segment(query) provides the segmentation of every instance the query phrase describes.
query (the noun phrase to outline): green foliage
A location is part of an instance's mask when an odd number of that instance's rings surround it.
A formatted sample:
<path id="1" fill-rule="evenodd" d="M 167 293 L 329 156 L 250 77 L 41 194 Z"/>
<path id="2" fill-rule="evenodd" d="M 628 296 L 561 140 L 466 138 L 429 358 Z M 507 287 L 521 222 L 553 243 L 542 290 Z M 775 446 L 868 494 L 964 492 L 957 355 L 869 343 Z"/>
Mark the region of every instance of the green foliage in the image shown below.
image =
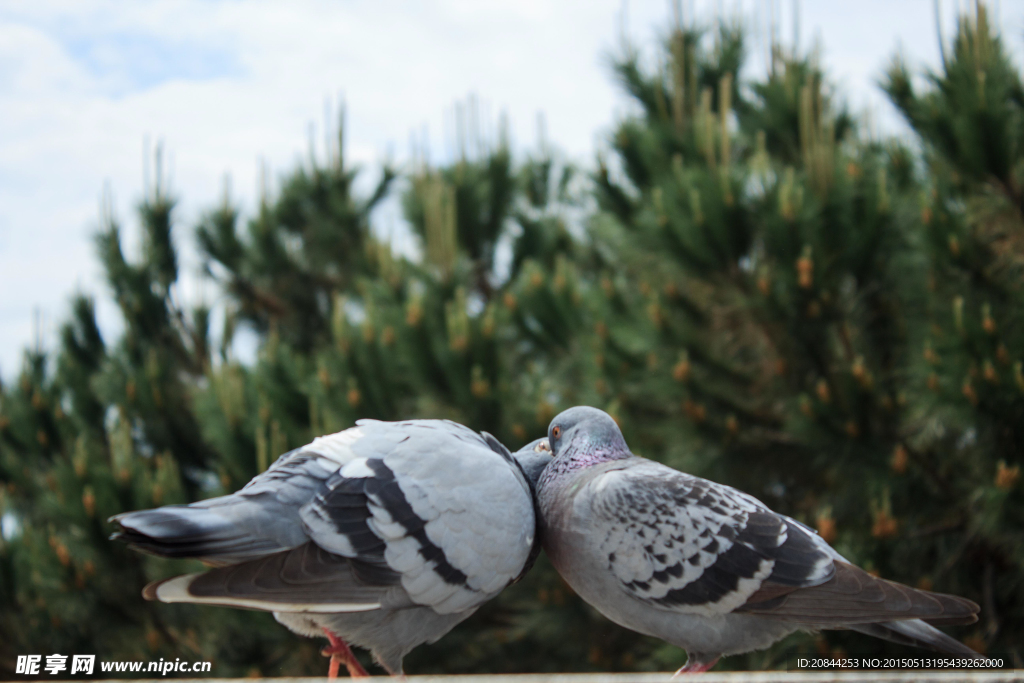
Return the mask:
<path id="1" fill-rule="evenodd" d="M 146 603 L 138 595 L 145 582 L 198 567 L 141 556 L 108 541 L 111 514 L 208 497 L 236 490 L 281 453 L 364 418 L 447 417 L 493 433 L 513 448 L 543 433 L 555 412 L 579 403 L 600 406 L 616 416 L 635 452 L 739 487 L 816 528 L 849 558 L 889 578 L 972 597 L 983 606 L 981 623 L 954 631 L 973 646 L 1020 659 L 1024 628 L 1021 454 L 1024 450 L 1024 310 L 1019 75 L 988 28 L 983 8 L 962 21 L 949 58 L 921 92 L 902 62 L 894 63 L 884 87 L 918 134 L 920 145 L 868 139 L 835 99 L 814 60 L 775 47 L 769 74 L 742 84 L 743 32 L 726 22 L 711 34 L 684 25 L 670 32 L 651 71 L 628 49 L 613 68 L 638 107 L 619 123 L 588 179 L 545 144 L 520 160 L 501 136 L 489 143 L 463 124 L 457 159 L 442 167 L 385 168 L 370 196 L 356 197 L 342 146 L 287 175 L 244 225 L 227 195 L 194 228 L 207 272 L 225 295 L 223 332 L 211 334 L 211 308 L 184 309 L 176 297 L 175 201 L 159 181 L 140 206 L 141 260 L 125 258 L 119 226 L 107 211 L 96 243 L 125 328 L 118 340 L 103 340 L 90 298 L 76 296 L 56 350 L 31 349 L 16 381 L 0 387 L 0 511 L 9 529 L 0 546 L 0 670 L 12 669 L 16 653 L 95 652 L 108 659 L 212 659 L 215 675 L 320 675 L 324 668 L 315 643 L 292 636 L 269 616 L 208 607 Z M 447 637 L 408 656 L 410 672 L 665 670 L 684 662 L 679 649 L 618 628 L 577 599 L 543 558 L 532 572 Z M 766 652 L 725 660 L 723 667 L 772 668 L 797 652 L 890 652 L 896 647 L 851 634 L 795 636 Z M 370 228 L 370 213 L 397 185 L 419 257 L 404 258 Z M 232 339 L 240 325 L 256 332 L 260 350 L 251 365 L 234 358 Z M 471 105 L 458 118 L 475 122 Z"/>
<path id="2" fill-rule="evenodd" d="M 238 318 L 265 335 L 273 324 L 277 335 L 296 350 L 307 353 L 330 338 L 331 329 L 331 297 L 334 292 L 353 288 L 361 278 L 381 275 L 381 264 L 366 255 L 378 247 L 370 232 L 369 215 L 386 193 L 395 177 L 394 170 L 386 166 L 373 194 L 364 200 L 353 196 L 350 189 L 359 169 L 350 169 L 344 165 L 343 136 L 339 127 L 339 151 L 323 167 L 313 162 L 310 168 L 300 168 L 283 180 L 280 196 L 272 204 L 263 196 L 257 216 L 248 224 L 248 240 L 238 234 L 237 213 L 226 194 L 221 206 L 207 214 L 196 229 L 197 241 L 209 264 L 218 266 L 212 273 L 232 296 L 234 307 L 229 316 L 229 333 Z M 230 345 L 231 333 L 224 335 L 224 345 Z"/>

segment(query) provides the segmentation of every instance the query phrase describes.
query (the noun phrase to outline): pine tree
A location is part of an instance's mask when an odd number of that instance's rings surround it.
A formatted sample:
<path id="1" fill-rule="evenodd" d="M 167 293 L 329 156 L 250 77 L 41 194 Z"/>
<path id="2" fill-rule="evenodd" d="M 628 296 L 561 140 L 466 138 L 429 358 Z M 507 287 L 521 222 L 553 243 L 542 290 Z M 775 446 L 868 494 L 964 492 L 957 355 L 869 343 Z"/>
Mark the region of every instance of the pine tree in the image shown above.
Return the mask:
<path id="1" fill-rule="evenodd" d="M 183 310 L 174 287 L 179 275 L 172 235 L 173 200 L 161 182 L 158 159 L 157 183 L 139 206 L 143 253 L 135 263 L 122 251 L 120 227 L 107 208 L 96 241 L 108 281 L 125 323 L 125 332 L 115 344 L 105 344 L 97 324 L 92 300 L 82 295 L 73 298 L 71 319 L 61 327 L 59 349 L 48 355 L 39 345 L 27 353 L 18 385 L 4 391 L 0 406 L 0 478 L 5 488 L 1 511 L 20 528 L 0 547 L 4 608 L 0 613 L 0 669 L 13 675 L 16 654 L 97 654 L 103 659 L 156 660 L 163 657 L 213 661 L 226 676 L 284 666 L 310 666 L 320 663 L 313 643 L 296 645 L 268 615 L 252 616 L 224 610 L 205 620 L 175 606 L 159 606 L 141 600 L 140 589 L 151 579 L 195 568 L 193 563 L 169 562 L 139 555 L 108 539 L 112 529 L 106 518 L 121 512 L 216 495 L 232 483 L 217 451 L 202 435 L 196 397 L 210 370 L 207 307 Z"/>
<path id="2" fill-rule="evenodd" d="M 1019 645 L 1024 637 L 1022 578 L 1024 572 L 1020 475 L 1024 445 L 1024 223 L 1022 124 L 1024 120 L 1024 85 L 1021 78 L 989 24 L 986 5 L 978 3 L 973 15 L 961 16 L 950 54 L 943 50 L 942 70 L 927 74 L 931 87 L 918 93 L 903 60 L 896 59 L 883 86 L 923 142 L 926 177 L 920 189 L 920 224 L 928 268 L 927 327 L 920 328 L 908 376 L 920 398 L 922 410 L 909 451 L 914 466 L 932 471 L 933 487 L 941 487 L 951 502 L 947 510 L 934 518 L 934 528 L 953 527 L 966 534 L 963 543 L 949 549 L 941 570 L 972 586 L 983 609 L 981 627 L 972 644 L 994 652 L 1011 651 L 1019 664 L 1023 655 Z M 936 467 L 936 463 L 955 460 L 962 464 L 955 470 Z"/>

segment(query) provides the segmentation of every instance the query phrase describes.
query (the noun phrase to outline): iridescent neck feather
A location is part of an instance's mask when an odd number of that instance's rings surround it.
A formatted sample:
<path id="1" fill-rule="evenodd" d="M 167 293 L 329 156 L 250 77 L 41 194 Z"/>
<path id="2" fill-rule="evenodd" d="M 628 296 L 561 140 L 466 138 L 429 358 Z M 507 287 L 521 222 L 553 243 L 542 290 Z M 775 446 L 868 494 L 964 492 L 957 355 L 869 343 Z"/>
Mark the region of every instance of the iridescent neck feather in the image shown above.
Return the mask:
<path id="1" fill-rule="evenodd" d="M 601 463 L 633 457 L 621 436 L 616 439 L 606 440 L 596 443 L 584 435 L 579 435 L 563 445 L 558 454 L 542 473 L 541 481 L 546 482 L 561 474 L 588 468 Z"/>

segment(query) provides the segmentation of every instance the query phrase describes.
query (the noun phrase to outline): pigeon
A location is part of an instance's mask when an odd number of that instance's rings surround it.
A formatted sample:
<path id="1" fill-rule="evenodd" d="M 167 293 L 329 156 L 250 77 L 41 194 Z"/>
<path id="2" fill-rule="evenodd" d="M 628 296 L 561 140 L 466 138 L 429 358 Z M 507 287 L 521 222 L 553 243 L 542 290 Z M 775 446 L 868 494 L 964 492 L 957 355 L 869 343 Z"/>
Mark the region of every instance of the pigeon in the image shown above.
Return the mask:
<path id="1" fill-rule="evenodd" d="M 289 452 L 234 494 L 190 504 L 126 513 L 111 518 L 121 529 L 111 537 L 147 553 L 170 558 L 196 558 L 213 567 L 208 571 L 155 582 L 145 587 L 143 597 L 152 600 L 216 605 L 270 611 L 280 623 L 304 637 L 327 636 L 330 646 L 322 652 L 331 658 L 329 677 L 336 677 L 342 663 L 352 676 L 367 676 L 348 644 L 370 649 L 376 662 L 392 675 L 402 675 L 402 658 L 419 644 L 435 642 L 529 570 L 540 551 L 534 490 L 539 474 L 552 458 L 546 439 L 538 439 L 513 455 L 496 438 L 447 420 L 357 421 L 356 426 Z"/>
<path id="2" fill-rule="evenodd" d="M 547 434 L 554 458 L 541 475 L 537 492 L 544 549 L 559 573 L 574 591 L 614 623 L 686 649 L 689 659 L 676 674 L 707 671 L 723 656 L 763 649 L 797 630 L 849 629 L 892 641 L 967 657 L 979 657 L 977 653 L 932 626 L 976 622 L 979 605 L 964 598 L 919 590 L 873 576 L 846 560 L 809 527 L 771 510 L 755 498 L 730 487 L 692 476 L 631 453 L 615 421 L 606 412 L 590 407 L 574 407 L 554 417 Z"/>

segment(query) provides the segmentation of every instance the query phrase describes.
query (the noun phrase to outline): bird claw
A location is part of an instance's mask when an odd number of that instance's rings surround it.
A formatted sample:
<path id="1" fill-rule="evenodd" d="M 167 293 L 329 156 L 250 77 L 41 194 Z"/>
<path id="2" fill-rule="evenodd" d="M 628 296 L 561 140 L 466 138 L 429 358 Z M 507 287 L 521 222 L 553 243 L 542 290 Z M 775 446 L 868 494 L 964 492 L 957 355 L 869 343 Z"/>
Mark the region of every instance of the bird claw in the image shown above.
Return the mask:
<path id="1" fill-rule="evenodd" d="M 340 664 L 344 663 L 351 678 L 368 677 L 368 673 L 357 660 L 346 642 L 326 628 L 322 629 L 330 641 L 330 645 L 321 650 L 321 655 L 331 657 L 328 675 L 330 679 L 337 678 L 340 668 Z"/>

